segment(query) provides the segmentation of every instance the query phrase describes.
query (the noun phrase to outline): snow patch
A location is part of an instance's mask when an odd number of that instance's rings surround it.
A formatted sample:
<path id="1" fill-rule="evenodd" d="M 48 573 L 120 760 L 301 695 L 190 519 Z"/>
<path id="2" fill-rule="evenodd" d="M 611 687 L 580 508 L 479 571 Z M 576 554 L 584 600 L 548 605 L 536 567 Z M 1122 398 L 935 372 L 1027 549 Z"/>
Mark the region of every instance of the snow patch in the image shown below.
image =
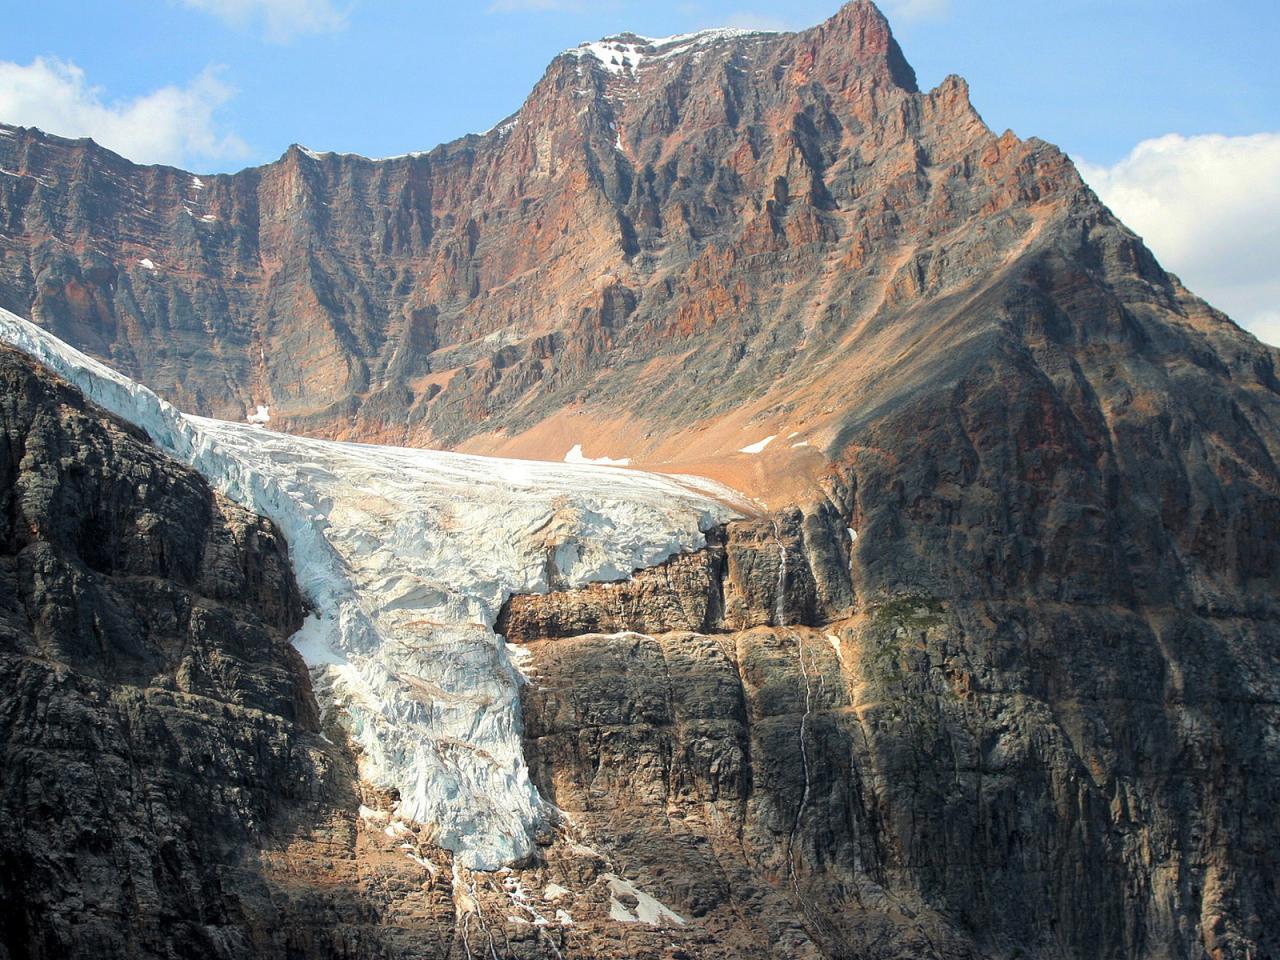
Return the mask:
<path id="1" fill-rule="evenodd" d="M 608 72 L 615 75 L 636 69 L 644 58 L 638 45 L 619 41 L 604 40 L 595 42 L 585 42 L 578 47 L 565 52 L 579 58 L 589 57 L 595 59 Z"/>
<path id="2" fill-rule="evenodd" d="M 141 258 L 137 261 L 140 266 L 149 271 L 154 271 L 157 269 L 155 264 L 150 258 Z"/>
<path id="3" fill-rule="evenodd" d="M 614 459 L 607 457 L 589 458 L 584 455 L 582 445 L 577 443 L 565 454 L 563 462 L 571 464 L 586 464 L 608 466 L 628 466 L 631 462 L 631 458 L 624 458 Z"/>
<path id="4" fill-rule="evenodd" d="M 628 881 L 616 875 L 607 873 L 602 875 L 608 882 L 610 891 L 610 919 L 621 922 L 640 922 L 655 926 L 661 926 L 670 924 L 684 925 L 686 921 L 655 898 L 642 892 Z M 629 895 L 639 901 L 634 908 L 628 907 L 618 898 Z"/>
<path id="5" fill-rule="evenodd" d="M 204 189 L 205 185 L 201 178 L 197 176 L 192 176 L 190 184 L 190 188 L 195 191 L 199 191 Z"/>
<path id="6" fill-rule="evenodd" d="M 762 452 L 776 437 L 776 435 L 771 435 L 761 440 L 739 449 L 738 452 L 748 454 L 757 454 Z"/>
<path id="7" fill-rule="evenodd" d="M 373 159 L 373 162 L 380 162 L 404 159 L 414 159 L 429 155 L 427 151 L 412 151 L 403 154 L 387 156 Z"/>
<path id="8" fill-rule="evenodd" d="M 248 423 L 262 425 L 269 423 L 271 419 L 269 406 L 263 405 L 256 405 L 256 411 L 252 414 L 248 415 L 246 419 Z"/>
<path id="9" fill-rule="evenodd" d="M 839 662 L 843 665 L 844 661 L 840 640 L 836 635 L 828 633 L 826 637 L 834 652 Z"/>
<path id="10" fill-rule="evenodd" d="M 610 74 L 617 75 L 628 73 L 634 74 L 644 62 L 665 60 L 725 40 L 753 37 L 764 37 L 770 35 L 769 31 L 728 28 L 718 28 L 660 38 L 653 38 L 630 34 L 623 34 L 596 41 L 587 41 L 563 53 L 580 59 L 593 58 Z"/>
<path id="11" fill-rule="evenodd" d="M 543 893 L 543 899 L 546 901 L 555 901 L 571 895 L 571 891 L 563 886 L 553 882 L 549 882 L 545 887 Z"/>
<path id="12" fill-rule="evenodd" d="M 0 339 L 13 344 L 80 388 L 89 400 L 144 429 L 158 447 L 203 474 L 220 493 L 277 523 L 289 545 L 297 580 L 313 611 L 295 637 L 323 708 L 334 711 L 360 753 L 361 775 L 380 787 L 400 791 L 399 819 L 431 825 L 440 845 L 455 852 L 455 866 L 491 870 L 530 854 L 536 827 L 551 811 L 531 783 L 523 752 L 518 692 L 521 681 L 507 647 L 492 629 L 500 607 L 512 593 L 546 592 L 553 577 L 571 586 L 613 579 L 705 545 L 705 531 L 740 514 L 725 504 L 742 502 L 733 491 L 708 481 L 585 465 L 511 460 L 311 439 L 183 414 L 149 390 L 7 311 L 0 310 Z"/>
<path id="13" fill-rule="evenodd" d="M 484 131 L 476 136 L 486 136 L 493 135 L 499 137 L 503 136 L 511 132 L 520 122 L 518 117 L 503 121 L 501 121 L 496 125 Z"/>

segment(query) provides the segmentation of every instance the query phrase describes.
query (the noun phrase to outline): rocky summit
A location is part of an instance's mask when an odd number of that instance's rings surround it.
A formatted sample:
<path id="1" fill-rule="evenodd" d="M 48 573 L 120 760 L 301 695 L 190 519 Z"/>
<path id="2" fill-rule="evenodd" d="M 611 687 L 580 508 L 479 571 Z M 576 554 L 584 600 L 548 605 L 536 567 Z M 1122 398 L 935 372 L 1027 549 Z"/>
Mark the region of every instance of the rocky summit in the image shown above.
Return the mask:
<path id="1" fill-rule="evenodd" d="M 720 30 L 656 40 L 625 33 L 561 53 L 518 110 L 493 130 L 410 156 L 377 160 L 291 148 L 276 163 L 226 176 L 138 166 L 93 144 L 0 125 L 0 307 L 35 323 L 6 322 L 0 376 L 0 958 L 662 958 L 1253 960 L 1280 955 L 1280 358 L 1169 275 L 1052 145 L 987 129 L 959 77 L 923 91 L 881 12 L 861 0 L 799 34 Z M 434 499 L 421 491 L 463 461 L 419 449 L 492 456 Z M 336 440 L 379 444 L 381 474 Z M 478 776 L 516 785 L 517 817 Z M 498 813 L 455 830 L 481 795 Z"/>

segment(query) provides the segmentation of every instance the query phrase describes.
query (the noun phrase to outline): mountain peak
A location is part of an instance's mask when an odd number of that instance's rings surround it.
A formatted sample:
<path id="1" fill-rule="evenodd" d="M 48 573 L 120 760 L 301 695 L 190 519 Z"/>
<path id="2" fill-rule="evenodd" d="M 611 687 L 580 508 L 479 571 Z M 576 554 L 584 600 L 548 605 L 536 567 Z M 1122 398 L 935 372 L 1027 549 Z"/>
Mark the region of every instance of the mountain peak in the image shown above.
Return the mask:
<path id="1" fill-rule="evenodd" d="M 915 73 L 893 35 L 889 21 L 878 7 L 869 0 L 851 0 L 828 20 L 804 34 L 815 38 L 824 51 L 830 51 L 841 57 L 864 62 L 873 62 L 882 58 L 890 77 L 896 84 L 909 92 L 919 92 Z"/>

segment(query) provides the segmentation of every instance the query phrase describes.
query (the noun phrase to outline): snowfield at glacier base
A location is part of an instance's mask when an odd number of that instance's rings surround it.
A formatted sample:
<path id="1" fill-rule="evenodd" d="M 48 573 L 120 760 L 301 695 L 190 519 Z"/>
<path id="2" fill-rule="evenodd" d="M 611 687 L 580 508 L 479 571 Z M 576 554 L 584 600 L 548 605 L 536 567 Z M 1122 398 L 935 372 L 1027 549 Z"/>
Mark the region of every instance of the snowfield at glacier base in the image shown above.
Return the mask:
<path id="1" fill-rule="evenodd" d="M 224 422 L 183 414 L 149 390 L 17 316 L 0 309 L 0 336 L 79 387 L 91 401 L 143 429 L 161 449 L 198 470 L 222 494 L 278 524 L 288 541 L 294 571 L 312 611 L 293 641 L 310 667 L 322 709 L 335 709 L 361 752 L 361 776 L 401 795 L 397 816 L 433 826 L 436 840 L 470 869 L 493 870 L 528 855 L 537 824 L 550 812 L 530 780 L 522 751 L 518 670 L 493 625 L 507 596 L 619 579 L 705 544 L 704 532 L 746 509 L 732 491 L 702 478 L 673 477 L 598 465 L 509 460 L 433 451 L 317 440 L 273 432 L 257 424 Z"/>

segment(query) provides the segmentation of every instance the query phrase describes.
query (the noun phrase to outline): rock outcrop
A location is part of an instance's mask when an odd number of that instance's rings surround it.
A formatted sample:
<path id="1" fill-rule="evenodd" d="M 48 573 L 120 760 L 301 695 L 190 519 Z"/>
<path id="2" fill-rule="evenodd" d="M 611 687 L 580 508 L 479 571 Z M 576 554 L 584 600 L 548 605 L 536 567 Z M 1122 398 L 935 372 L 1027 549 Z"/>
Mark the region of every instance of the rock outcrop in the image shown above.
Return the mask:
<path id="1" fill-rule="evenodd" d="M 539 788 L 665 903 L 719 932 L 726 943 L 742 937 L 772 956 L 854 957 L 927 956 L 1248 957 L 1274 952 L 1273 837 L 1280 787 L 1274 765 L 1279 627 L 1275 621 L 1052 603 L 1031 611 L 1021 604 L 902 595 L 821 627 L 761 627 L 725 633 L 621 633 L 538 640 L 528 645 L 531 682 L 525 705 L 526 751 Z"/>
<path id="2" fill-rule="evenodd" d="M 725 530 L 710 532 L 706 549 L 678 554 L 660 565 L 637 571 L 627 580 L 592 585 L 579 589 L 513 596 L 502 608 L 495 628 L 512 643 L 596 633 L 726 632 L 761 625 L 820 625 L 850 614 L 854 601 L 851 560 L 856 533 L 844 526 L 838 510 L 829 501 L 806 510 L 790 509 L 773 518 L 734 523 Z"/>
<path id="3" fill-rule="evenodd" d="M 405 903 L 395 860 L 363 854 L 371 839 L 356 829 L 360 796 L 352 754 L 323 735 L 305 666 L 286 640 L 303 616 L 285 545 L 275 528 L 216 496 L 199 476 L 160 455 L 142 434 L 85 403 L 79 393 L 6 347 L 0 347 L 0 773 L 0 956 L 42 958 L 404 956 L 426 936 L 453 937 L 453 904 L 449 889 Z M 407 862 L 418 894 L 421 869 Z"/>

